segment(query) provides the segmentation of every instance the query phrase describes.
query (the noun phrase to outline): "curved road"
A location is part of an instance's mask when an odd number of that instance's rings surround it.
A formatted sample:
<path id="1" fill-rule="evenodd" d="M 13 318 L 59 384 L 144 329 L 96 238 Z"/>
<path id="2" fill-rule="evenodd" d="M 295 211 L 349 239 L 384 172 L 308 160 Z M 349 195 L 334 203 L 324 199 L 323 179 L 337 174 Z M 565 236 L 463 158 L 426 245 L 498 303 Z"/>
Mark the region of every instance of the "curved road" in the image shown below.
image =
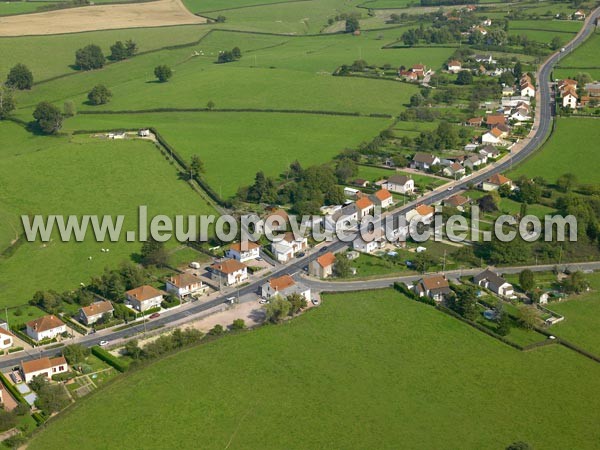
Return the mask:
<path id="1" fill-rule="evenodd" d="M 582 29 L 572 41 L 565 45 L 565 52 L 552 54 L 540 68 L 537 76 L 538 94 L 537 114 L 539 118 L 539 125 L 531 139 L 518 153 L 512 154 L 488 170 L 463 181 L 455 183 L 452 191 L 443 190 L 435 191 L 419 199 L 418 203 L 430 204 L 439 202 L 461 190 L 465 190 L 470 183 L 479 183 L 496 173 L 502 173 L 515 164 L 523 160 L 541 146 L 551 130 L 553 108 L 551 90 L 549 82 L 550 74 L 557 62 L 581 44 L 595 29 L 594 21 L 600 16 L 600 8 L 596 8 L 588 17 Z M 145 322 L 148 331 L 187 320 L 193 316 L 211 309 L 224 303 L 229 294 L 204 303 L 187 305 L 176 310 L 163 313 L 159 318 Z M 287 274 L 291 275 L 296 274 L 325 250 L 336 252 L 342 249 L 349 244 L 341 241 L 336 241 L 303 258 L 281 267 L 269 274 L 269 278 L 280 276 Z M 89 347 L 96 345 L 102 340 L 119 341 L 144 330 L 144 323 L 119 331 L 108 330 L 76 339 L 77 342 Z M 61 348 L 49 349 L 42 347 L 0 358 L 0 370 L 17 366 L 20 362 L 46 356 L 55 356 L 61 353 Z M 334 286 L 337 290 L 372 288 L 389 286 L 392 280 L 375 280 L 368 282 L 360 282 L 360 286 L 349 283 L 332 283 L 320 282 L 322 290 L 331 290 Z M 239 296 L 255 293 L 266 280 L 264 277 L 236 291 Z M 396 210 L 392 213 L 394 217 L 403 215 L 414 207 L 414 202 Z M 319 286 L 316 281 L 311 283 L 315 287 Z"/>

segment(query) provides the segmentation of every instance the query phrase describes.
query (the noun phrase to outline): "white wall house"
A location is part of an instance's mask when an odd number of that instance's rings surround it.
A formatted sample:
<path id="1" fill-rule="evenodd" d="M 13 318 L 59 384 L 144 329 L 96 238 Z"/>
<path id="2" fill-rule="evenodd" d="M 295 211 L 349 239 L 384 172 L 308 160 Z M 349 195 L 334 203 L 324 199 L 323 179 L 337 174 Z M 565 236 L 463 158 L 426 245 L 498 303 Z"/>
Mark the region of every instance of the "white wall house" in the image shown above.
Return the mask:
<path id="1" fill-rule="evenodd" d="M 514 295 L 514 291 L 513 286 L 509 283 L 503 278 L 497 274 L 488 269 L 487 269 L 474 277 L 473 282 L 478 285 L 485 288 L 490 290 L 500 296 L 509 298 Z"/>
<path id="2" fill-rule="evenodd" d="M 243 263 L 247 261 L 255 259 L 260 256 L 260 246 L 254 242 L 249 241 L 243 244 L 239 242 L 232 244 L 227 252 L 226 257 L 231 258 Z"/>
<path id="3" fill-rule="evenodd" d="M 289 232 L 284 235 L 282 239 L 276 242 L 271 242 L 271 250 L 276 260 L 283 263 L 287 262 L 294 258 L 296 254 L 303 251 L 307 248 L 308 244 L 307 238 L 296 240 L 292 232 Z"/>
<path id="4" fill-rule="evenodd" d="M 160 307 L 163 300 L 163 292 L 149 285 L 144 285 L 126 292 L 126 300 L 133 308 L 140 312 L 142 312 L 152 308 Z"/>
<path id="5" fill-rule="evenodd" d="M 386 189 L 380 189 L 370 196 L 371 201 L 382 209 L 385 209 L 392 206 L 394 202 L 393 201 L 393 197 L 391 193 Z"/>
<path id="6" fill-rule="evenodd" d="M 165 283 L 167 292 L 177 296 L 180 300 L 202 292 L 206 289 L 206 286 L 201 279 L 188 272 L 180 274 L 168 278 Z"/>
<path id="7" fill-rule="evenodd" d="M 577 95 L 575 92 L 568 91 L 562 98 L 562 106 L 566 108 L 575 109 L 576 109 L 578 100 Z"/>
<path id="8" fill-rule="evenodd" d="M 310 269 L 310 274 L 319 278 L 327 278 L 333 274 L 333 269 L 335 262 L 335 256 L 332 252 L 327 252 L 320 256 L 316 259 L 311 262 Z"/>
<path id="9" fill-rule="evenodd" d="M 13 334 L 3 328 L 0 327 L 0 349 L 3 350 L 10 348 L 14 343 L 14 338 Z"/>
<path id="10" fill-rule="evenodd" d="M 353 249 L 365 253 L 372 253 L 380 248 L 380 242 L 376 240 L 365 241 L 360 236 L 353 240 L 352 246 L 353 244 Z"/>
<path id="11" fill-rule="evenodd" d="M 211 265 L 212 273 L 211 278 L 214 280 L 219 280 L 219 282 L 227 286 L 233 285 L 244 281 L 248 279 L 247 266 L 239 261 L 232 259 L 227 259 Z"/>
<path id="12" fill-rule="evenodd" d="M 415 187 L 413 179 L 407 176 L 403 175 L 391 175 L 383 186 L 387 191 L 403 194 L 413 194 Z"/>
<path id="13" fill-rule="evenodd" d="M 264 298 L 269 299 L 276 296 L 280 296 L 285 298 L 293 294 L 298 294 L 305 298 L 307 301 L 311 301 L 311 290 L 303 284 L 295 281 L 290 275 L 284 275 L 280 277 L 271 279 L 266 283 L 261 286 L 261 296 Z"/>
<path id="14" fill-rule="evenodd" d="M 41 341 L 45 339 L 52 339 L 61 334 L 67 331 L 66 325 L 54 315 L 47 315 L 29 322 L 26 325 L 26 334 L 32 339 L 36 341 Z"/>
<path id="15" fill-rule="evenodd" d="M 21 369 L 25 382 L 30 383 L 35 376 L 42 375 L 49 379 L 54 375 L 56 375 L 67 372 L 69 368 L 67 361 L 63 356 L 52 358 L 45 357 L 29 361 L 21 362 Z"/>
<path id="16" fill-rule="evenodd" d="M 79 320 L 86 325 L 91 325 L 95 323 L 99 320 L 106 314 L 112 315 L 114 311 L 111 301 L 101 301 L 99 302 L 95 302 L 85 307 L 80 308 L 79 313 Z"/>

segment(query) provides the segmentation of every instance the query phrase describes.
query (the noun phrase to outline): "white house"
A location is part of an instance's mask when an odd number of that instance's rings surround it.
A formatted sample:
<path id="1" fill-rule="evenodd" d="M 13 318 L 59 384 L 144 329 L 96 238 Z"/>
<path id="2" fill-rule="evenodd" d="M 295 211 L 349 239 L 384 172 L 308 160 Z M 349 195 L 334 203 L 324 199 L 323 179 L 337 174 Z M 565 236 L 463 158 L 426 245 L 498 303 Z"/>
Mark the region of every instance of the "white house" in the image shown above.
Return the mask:
<path id="1" fill-rule="evenodd" d="M 563 96 L 562 99 L 562 106 L 566 108 L 575 109 L 577 108 L 578 96 L 575 90 L 567 90 Z"/>
<path id="2" fill-rule="evenodd" d="M 271 243 L 271 250 L 276 260 L 283 263 L 287 262 L 296 256 L 296 254 L 306 249 L 308 245 L 307 237 L 296 241 L 293 232 L 287 232 L 281 240 Z"/>
<path id="3" fill-rule="evenodd" d="M 293 294 L 298 294 L 305 298 L 309 302 L 311 299 L 311 289 L 301 283 L 294 281 L 290 275 L 284 275 L 280 277 L 271 279 L 266 283 L 261 286 L 261 296 L 268 299 L 277 296 L 285 298 Z"/>
<path id="4" fill-rule="evenodd" d="M 404 175 L 399 175 L 395 174 L 388 178 L 387 182 L 383 186 L 387 191 L 394 192 L 402 194 L 413 194 L 415 187 L 414 180 L 408 176 Z"/>
<path id="5" fill-rule="evenodd" d="M 212 265 L 211 266 L 212 273 L 211 278 L 219 281 L 227 286 L 233 285 L 244 281 L 248 279 L 247 266 L 239 261 L 232 259 L 227 259 Z"/>
<path id="6" fill-rule="evenodd" d="M 368 197 L 364 196 L 360 198 L 355 202 L 359 220 L 373 213 L 374 205 L 372 201 Z"/>
<path id="7" fill-rule="evenodd" d="M 14 343 L 14 337 L 12 333 L 11 332 L 0 327 L 0 349 L 3 350 L 10 348 Z"/>
<path id="8" fill-rule="evenodd" d="M 471 156 L 465 160 L 464 165 L 464 166 L 469 168 L 472 170 L 476 170 L 479 166 L 484 165 L 487 161 L 487 157 L 483 155 L 479 154 L 476 154 Z"/>
<path id="9" fill-rule="evenodd" d="M 129 304 L 135 309 L 140 312 L 142 312 L 152 308 L 160 307 L 163 300 L 163 292 L 149 285 L 144 285 L 130 290 L 125 293 L 127 302 Z"/>
<path id="10" fill-rule="evenodd" d="M 61 334 L 67 331 L 66 325 L 54 315 L 47 315 L 29 322 L 26 325 L 26 334 L 32 339 L 39 342 L 45 339 L 52 339 Z"/>
<path id="11" fill-rule="evenodd" d="M 99 302 L 95 302 L 87 306 L 80 308 L 79 313 L 79 320 L 86 325 L 91 325 L 95 323 L 99 320 L 103 318 L 104 314 L 108 314 L 112 316 L 114 309 L 112 303 L 109 301 L 101 301 Z"/>
<path id="12" fill-rule="evenodd" d="M 258 258 L 260 255 L 260 245 L 254 242 L 248 241 L 243 244 L 240 242 L 231 244 L 231 245 L 226 255 L 229 258 L 231 258 L 243 263 L 244 262 Z"/>
<path id="13" fill-rule="evenodd" d="M 445 297 L 449 295 L 451 292 L 448 281 L 444 275 L 432 275 L 421 279 L 413 288 L 416 294 L 420 297 L 428 296 L 437 302 L 443 301 Z"/>
<path id="14" fill-rule="evenodd" d="M 464 167 L 460 164 L 456 162 L 454 162 L 444 168 L 443 170 L 443 174 L 450 177 L 455 177 L 455 176 L 459 178 L 465 175 L 466 172 Z"/>
<path id="15" fill-rule="evenodd" d="M 56 375 L 67 372 L 69 369 L 66 359 L 62 356 L 58 357 L 52 358 L 45 357 L 29 361 L 25 361 L 21 362 L 21 369 L 25 382 L 30 383 L 35 376 L 42 375 L 49 379 L 54 375 Z"/>
<path id="16" fill-rule="evenodd" d="M 390 192 L 386 189 L 380 189 L 370 196 L 371 201 L 376 205 L 383 209 L 385 209 L 393 205 L 393 197 Z"/>
<path id="17" fill-rule="evenodd" d="M 535 97 L 535 89 L 534 87 L 531 83 L 527 82 L 521 85 L 520 90 L 520 95 L 522 96 L 531 97 Z"/>
<path id="18" fill-rule="evenodd" d="M 452 73 L 457 73 L 461 71 L 462 69 L 462 65 L 460 61 L 456 60 L 452 60 L 447 63 L 448 68 L 448 71 Z"/>
<path id="19" fill-rule="evenodd" d="M 490 290 L 500 296 L 508 298 L 514 296 L 514 291 L 513 286 L 500 276 L 492 271 L 487 269 L 474 277 L 474 283 L 480 286 Z"/>
<path id="20" fill-rule="evenodd" d="M 420 205 L 406 213 L 406 218 L 407 224 L 414 220 L 419 221 L 425 224 L 428 224 L 432 222 L 435 211 L 434 208 L 428 205 Z"/>
<path id="21" fill-rule="evenodd" d="M 334 254 L 331 252 L 327 252 L 317 258 L 318 259 L 313 260 L 310 266 L 310 274 L 317 277 L 322 278 L 327 278 L 333 274 L 333 268 L 336 259 Z"/>
<path id="22" fill-rule="evenodd" d="M 186 298 L 202 292 L 206 289 L 206 286 L 200 278 L 190 273 L 185 272 L 168 278 L 165 283 L 167 292 L 172 293 L 180 299 Z"/>
<path id="23" fill-rule="evenodd" d="M 482 185 L 482 189 L 487 192 L 497 190 L 502 186 L 507 185 L 512 189 L 513 188 L 512 181 L 508 178 L 500 174 L 494 174 L 487 180 L 483 181 Z"/>
<path id="24" fill-rule="evenodd" d="M 436 156 L 432 154 L 429 154 L 421 152 L 417 152 L 414 156 L 411 163 L 411 167 L 422 170 L 428 170 L 434 165 L 440 164 L 440 159 Z"/>
<path id="25" fill-rule="evenodd" d="M 363 240 L 359 235 L 352 243 L 353 249 L 363 253 L 372 253 L 380 248 L 380 241 L 375 239 L 367 241 Z"/>
<path id="26" fill-rule="evenodd" d="M 481 136 L 481 143 L 483 144 L 500 145 L 502 142 L 501 136 L 503 135 L 502 131 L 495 127 Z"/>

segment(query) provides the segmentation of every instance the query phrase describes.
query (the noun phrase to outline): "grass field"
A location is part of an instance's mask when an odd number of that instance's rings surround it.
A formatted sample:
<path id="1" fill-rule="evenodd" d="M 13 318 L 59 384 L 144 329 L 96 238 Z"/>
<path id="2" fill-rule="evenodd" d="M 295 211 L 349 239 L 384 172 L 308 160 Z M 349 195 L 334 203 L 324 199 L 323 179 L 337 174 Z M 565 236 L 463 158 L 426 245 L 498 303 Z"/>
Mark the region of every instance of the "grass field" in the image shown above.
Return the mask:
<path id="1" fill-rule="evenodd" d="M 600 365 L 556 345 L 523 354 L 425 305 L 409 301 L 391 290 L 365 293 L 327 296 L 319 309 L 280 327 L 268 327 L 191 349 L 119 379 L 102 391 L 75 405 L 34 438 L 29 449 L 80 448 L 162 448 L 176 441 L 181 448 L 254 448 L 268 446 L 274 448 L 393 448 L 400 442 L 407 448 L 456 449 L 502 448 L 515 440 L 524 440 L 536 448 L 595 448 L 600 436 L 596 423 L 600 420 L 600 405 L 593 393 L 600 389 Z M 315 419 L 310 427 L 288 425 L 300 416 Z M 549 391 L 560 396 L 560 402 L 548 402 Z M 156 405 L 174 405 L 166 415 Z M 531 420 L 532 411 L 545 411 Z M 153 423 L 153 433 L 146 432 L 148 423 Z"/>
<path id="2" fill-rule="evenodd" d="M 596 33 L 593 34 L 576 50 L 560 61 L 558 67 L 563 68 L 583 68 L 594 67 L 599 68 L 600 66 L 597 59 L 598 52 L 600 51 L 600 33 Z"/>
<path id="3" fill-rule="evenodd" d="M 386 169 L 382 168 L 360 165 L 358 174 L 356 178 L 362 178 L 367 180 L 373 182 L 383 179 L 397 173 L 410 176 L 415 180 L 416 186 L 422 189 L 426 187 L 438 187 L 448 181 L 441 179 L 417 173 L 411 173 Z"/>
<path id="4" fill-rule="evenodd" d="M 137 209 L 139 205 L 148 205 L 149 217 L 155 214 L 210 214 L 213 209 L 178 178 L 176 171 L 151 143 L 139 141 L 107 141 L 79 136 L 75 137 L 44 138 L 43 147 L 37 151 L 3 158 L 0 167 L 0 207 L 21 230 L 19 215 L 24 214 L 54 214 L 69 215 L 96 214 L 125 215 L 124 230 L 137 230 Z M 56 232 L 52 241 L 46 244 L 35 242 L 23 244 L 11 257 L 0 260 L 0 306 L 12 306 L 26 303 L 37 289 L 51 289 L 62 290 L 76 287 L 81 282 L 87 283 L 90 277 L 101 273 L 106 266 L 114 266 L 140 250 L 140 243 L 126 243 L 123 235 L 119 243 L 97 242 L 89 235 L 84 242 L 61 243 Z M 102 253 L 100 248 L 110 248 L 110 253 Z M 9 242 L 3 241 L 1 247 L 7 246 Z M 5 148 L 7 143 L 3 141 L 0 147 Z M 20 134 L 13 130 L 13 135 Z M 8 124 L 0 124 L 1 128 Z"/>
<path id="5" fill-rule="evenodd" d="M 257 171 L 262 170 L 269 176 L 278 176 L 297 158 L 304 166 L 327 162 L 346 147 L 352 147 L 372 138 L 389 124 L 389 119 L 334 116 L 324 116 L 307 114 L 249 113 L 188 113 L 117 115 L 80 115 L 66 123 L 70 129 L 135 129 L 146 126 L 156 126 L 165 139 L 186 159 L 197 153 L 204 160 L 206 167 L 205 178 L 217 193 L 221 193 L 224 198 L 234 195 L 239 187 L 251 184 Z"/>
<path id="6" fill-rule="evenodd" d="M 580 183 L 594 183 L 598 181 L 597 167 L 600 160 L 595 148 L 600 137 L 600 127 L 595 119 L 573 118 L 562 118 L 557 120 L 556 130 L 547 143 L 532 156 L 507 175 L 513 179 L 521 175 L 530 175 L 534 173 L 538 176 L 544 177 L 549 182 L 555 182 L 558 177 L 565 173 L 574 173 Z"/>
<path id="7" fill-rule="evenodd" d="M 3 16 L 19 14 L 35 12 L 40 8 L 44 6 L 52 5 L 55 2 L 39 2 L 14 1 L 10 2 L 4 2 L 0 3 L 0 16 Z"/>

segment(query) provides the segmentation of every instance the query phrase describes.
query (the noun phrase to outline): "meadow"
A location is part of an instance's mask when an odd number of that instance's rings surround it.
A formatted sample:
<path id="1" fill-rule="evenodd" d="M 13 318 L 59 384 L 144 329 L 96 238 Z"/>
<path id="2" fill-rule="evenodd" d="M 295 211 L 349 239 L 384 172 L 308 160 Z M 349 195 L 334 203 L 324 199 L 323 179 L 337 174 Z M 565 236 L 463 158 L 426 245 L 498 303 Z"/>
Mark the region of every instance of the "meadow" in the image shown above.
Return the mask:
<path id="1" fill-rule="evenodd" d="M 55 2 L 44 2 L 38 1 L 34 2 L 24 1 L 12 1 L 10 2 L 4 2 L 0 3 L 0 16 L 6 16 L 11 15 L 28 13 L 35 12 L 40 8 L 44 6 L 48 6 L 53 4 Z"/>
<path id="2" fill-rule="evenodd" d="M 217 193 L 226 198 L 235 194 L 240 186 L 251 185 L 257 171 L 262 170 L 269 176 L 279 176 L 296 158 L 304 166 L 325 163 L 347 147 L 355 147 L 363 141 L 370 139 L 390 124 L 389 119 L 342 116 L 327 116 L 310 114 L 201 112 L 197 113 L 163 113 L 141 114 L 80 115 L 66 122 L 68 129 L 87 129 L 94 130 L 135 129 L 155 125 L 163 137 L 186 159 L 197 153 L 205 163 L 206 170 L 204 177 Z"/>
<path id="3" fill-rule="evenodd" d="M 537 448 L 595 448 L 600 436 L 597 425 L 600 415 L 600 401 L 592 393 L 600 390 L 600 365 L 556 344 L 525 353 L 518 351 L 426 305 L 408 300 L 390 289 L 376 292 L 326 295 L 320 308 L 281 326 L 269 326 L 195 347 L 159 361 L 142 370 L 126 374 L 67 410 L 33 438 L 29 449 L 122 448 L 163 448 L 175 442 L 182 448 L 254 448 L 268 446 L 274 448 L 392 448 L 402 442 L 406 448 L 458 448 L 465 449 L 502 448 L 519 439 Z M 289 427 L 299 416 L 312 419 L 310 426 Z M 548 401 L 549 392 L 561 397 L 559 402 Z M 531 420 L 533 410 L 543 412 Z"/>
<path id="4" fill-rule="evenodd" d="M 580 183 L 594 183 L 598 181 L 597 169 L 599 160 L 595 150 L 600 134 L 600 130 L 595 119 L 575 118 L 558 118 L 556 122 L 556 128 L 550 139 L 537 151 L 523 163 L 510 172 L 508 176 L 514 179 L 521 175 L 529 175 L 533 174 L 544 178 L 549 182 L 554 183 L 557 178 L 565 173 L 574 173 Z"/>
<path id="5" fill-rule="evenodd" d="M 123 230 L 137 230 L 138 205 L 148 205 L 149 217 L 155 214 L 209 214 L 215 211 L 180 178 L 175 168 L 169 164 L 152 143 L 138 140 L 111 141 L 83 136 L 43 137 L 38 150 L 2 158 L 0 166 L 0 209 L 18 229 L 22 230 L 20 218 L 22 214 L 47 214 L 73 215 L 94 214 L 125 215 Z M 124 236 L 117 242 L 96 242 L 90 234 L 83 242 L 62 243 L 56 232 L 49 243 L 39 241 L 24 243 L 8 258 L 0 259 L 0 307 L 25 304 L 36 290 L 45 289 L 65 290 L 88 282 L 90 277 L 98 275 L 108 266 L 114 266 L 140 252 L 140 242 L 127 243 Z M 6 248 L 12 235 L 3 232 L 0 248 Z M 27 133 L 21 129 L 11 131 L 12 136 Z M 8 142 L 2 140 L 0 148 L 6 148 Z M 101 252 L 101 248 L 110 248 L 110 253 Z M 0 128 L 16 125 L 2 123 Z"/>

